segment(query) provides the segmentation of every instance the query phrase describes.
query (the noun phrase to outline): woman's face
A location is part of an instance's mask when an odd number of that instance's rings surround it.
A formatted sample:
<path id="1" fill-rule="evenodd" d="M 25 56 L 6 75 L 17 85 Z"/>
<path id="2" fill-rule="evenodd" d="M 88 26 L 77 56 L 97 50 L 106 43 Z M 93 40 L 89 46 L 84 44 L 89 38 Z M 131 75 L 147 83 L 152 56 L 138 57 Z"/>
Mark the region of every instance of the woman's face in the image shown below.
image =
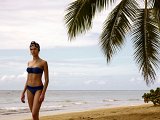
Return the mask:
<path id="1" fill-rule="evenodd" d="M 34 46 L 36 45 L 32 45 L 30 48 L 30 51 L 33 56 L 38 56 L 39 52 L 37 47 Z"/>

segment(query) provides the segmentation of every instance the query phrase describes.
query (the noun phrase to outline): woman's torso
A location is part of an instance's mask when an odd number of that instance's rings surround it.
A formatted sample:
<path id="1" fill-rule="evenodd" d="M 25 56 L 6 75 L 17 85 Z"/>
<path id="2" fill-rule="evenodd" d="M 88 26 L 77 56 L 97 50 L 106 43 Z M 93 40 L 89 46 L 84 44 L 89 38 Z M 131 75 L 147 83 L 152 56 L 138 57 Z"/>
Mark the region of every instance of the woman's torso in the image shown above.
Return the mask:
<path id="1" fill-rule="evenodd" d="M 41 58 L 40 60 L 36 62 L 30 61 L 28 64 L 27 73 L 28 71 L 27 81 L 27 85 L 32 86 L 41 86 L 43 83 L 42 82 L 43 68 L 44 70 L 43 61 Z"/>

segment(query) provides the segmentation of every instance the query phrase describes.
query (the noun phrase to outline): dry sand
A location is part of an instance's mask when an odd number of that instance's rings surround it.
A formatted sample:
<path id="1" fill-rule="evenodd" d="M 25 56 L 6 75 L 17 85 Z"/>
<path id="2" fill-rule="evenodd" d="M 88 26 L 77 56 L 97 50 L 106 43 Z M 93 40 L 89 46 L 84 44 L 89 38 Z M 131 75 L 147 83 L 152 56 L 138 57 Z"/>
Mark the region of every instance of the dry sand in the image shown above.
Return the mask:
<path id="1" fill-rule="evenodd" d="M 41 117 L 40 120 L 160 120 L 160 106 L 154 106 L 151 104 L 146 104 L 148 105 L 133 106 L 123 107 L 109 108 L 105 108 L 85 111 L 81 112 L 77 112 L 65 113 L 56 115 L 46 116 Z"/>

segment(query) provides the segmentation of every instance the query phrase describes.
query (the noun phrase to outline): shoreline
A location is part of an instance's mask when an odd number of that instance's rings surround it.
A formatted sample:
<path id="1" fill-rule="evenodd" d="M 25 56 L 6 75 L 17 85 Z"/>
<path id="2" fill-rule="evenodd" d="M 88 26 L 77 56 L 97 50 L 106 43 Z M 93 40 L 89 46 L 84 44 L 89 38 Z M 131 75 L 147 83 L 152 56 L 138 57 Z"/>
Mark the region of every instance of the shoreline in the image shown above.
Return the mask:
<path id="1" fill-rule="evenodd" d="M 160 113 L 159 115 L 160 110 L 160 106 L 153 106 L 153 104 L 143 104 L 139 105 L 134 105 L 117 107 L 105 108 L 100 108 L 85 110 L 74 111 L 62 112 L 56 112 L 58 113 L 52 112 L 52 114 L 48 113 L 44 114 L 41 113 L 40 118 L 40 120 L 141 120 L 139 119 L 148 120 L 152 120 L 150 119 L 159 120 L 160 118 Z M 24 120 L 32 120 L 30 119 L 32 118 L 28 119 L 28 118 Z"/>
<path id="2" fill-rule="evenodd" d="M 92 111 L 106 109 L 106 110 L 111 109 L 122 108 L 126 107 L 139 106 L 146 105 L 144 102 L 143 104 L 141 103 L 139 104 L 130 104 L 122 105 L 106 106 L 93 107 L 85 108 L 77 108 L 62 110 L 52 111 L 54 110 L 49 111 L 51 110 L 47 111 L 40 111 L 40 119 L 42 119 L 42 117 L 51 116 L 63 115 L 66 114 L 82 112 Z M 8 114 L 4 115 L 0 115 L 1 120 L 12 120 L 10 119 L 15 118 L 17 120 L 31 120 L 32 117 L 30 112 L 25 113 L 25 112 L 23 113 L 10 114 L 6 115 Z M 47 118 L 46 120 L 48 120 Z"/>
<path id="3" fill-rule="evenodd" d="M 154 106 L 153 104 L 149 103 L 148 104 L 144 103 L 145 104 L 140 104 L 126 105 L 120 106 L 102 107 L 97 108 L 81 109 L 74 109 L 67 111 L 52 111 L 40 112 L 40 120 L 143 120 L 160 120 L 160 113 L 159 115 L 160 110 L 160 106 Z M 3 116 L 2 115 L 1 120 L 10 120 L 13 118 L 17 120 L 31 120 L 31 113 L 23 113 L 21 114 L 15 114 L 8 116 Z"/>
<path id="4" fill-rule="evenodd" d="M 97 109 L 102 108 L 108 108 L 130 106 L 140 105 L 144 104 L 144 102 L 141 96 L 146 91 L 127 91 L 110 91 L 106 90 L 104 91 L 48 91 L 46 96 L 46 100 L 42 105 L 40 111 L 40 117 L 45 116 L 68 113 L 80 112 Z M 0 119 L 3 120 L 11 120 L 13 117 L 17 120 L 32 119 L 28 104 L 21 103 L 19 100 L 20 91 L 1 91 L 1 96 L 2 96 L 0 100 L 2 103 L 1 102 L 0 113 Z M 9 98 L 6 102 L 6 97 Z"/>

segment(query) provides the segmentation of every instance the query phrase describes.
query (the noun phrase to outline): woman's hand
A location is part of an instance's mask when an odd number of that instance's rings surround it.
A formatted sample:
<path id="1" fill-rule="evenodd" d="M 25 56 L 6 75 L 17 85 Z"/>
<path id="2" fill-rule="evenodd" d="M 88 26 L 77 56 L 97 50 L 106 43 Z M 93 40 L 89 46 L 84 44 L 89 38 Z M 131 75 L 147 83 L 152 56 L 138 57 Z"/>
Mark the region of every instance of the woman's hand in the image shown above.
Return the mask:
<path id="1" fill-rule="evenodd" d="M 39 100 L 39 102 L 43 102 L 45 97 L 45 95 L 43 94 L 41 94 Z"/>
<path id="2" fill-rule="evenodd" d="M 21 98 L 21 102 L 24 103 L 25 103 L 25 95 L 26 94 L 22 93 Z"/>

